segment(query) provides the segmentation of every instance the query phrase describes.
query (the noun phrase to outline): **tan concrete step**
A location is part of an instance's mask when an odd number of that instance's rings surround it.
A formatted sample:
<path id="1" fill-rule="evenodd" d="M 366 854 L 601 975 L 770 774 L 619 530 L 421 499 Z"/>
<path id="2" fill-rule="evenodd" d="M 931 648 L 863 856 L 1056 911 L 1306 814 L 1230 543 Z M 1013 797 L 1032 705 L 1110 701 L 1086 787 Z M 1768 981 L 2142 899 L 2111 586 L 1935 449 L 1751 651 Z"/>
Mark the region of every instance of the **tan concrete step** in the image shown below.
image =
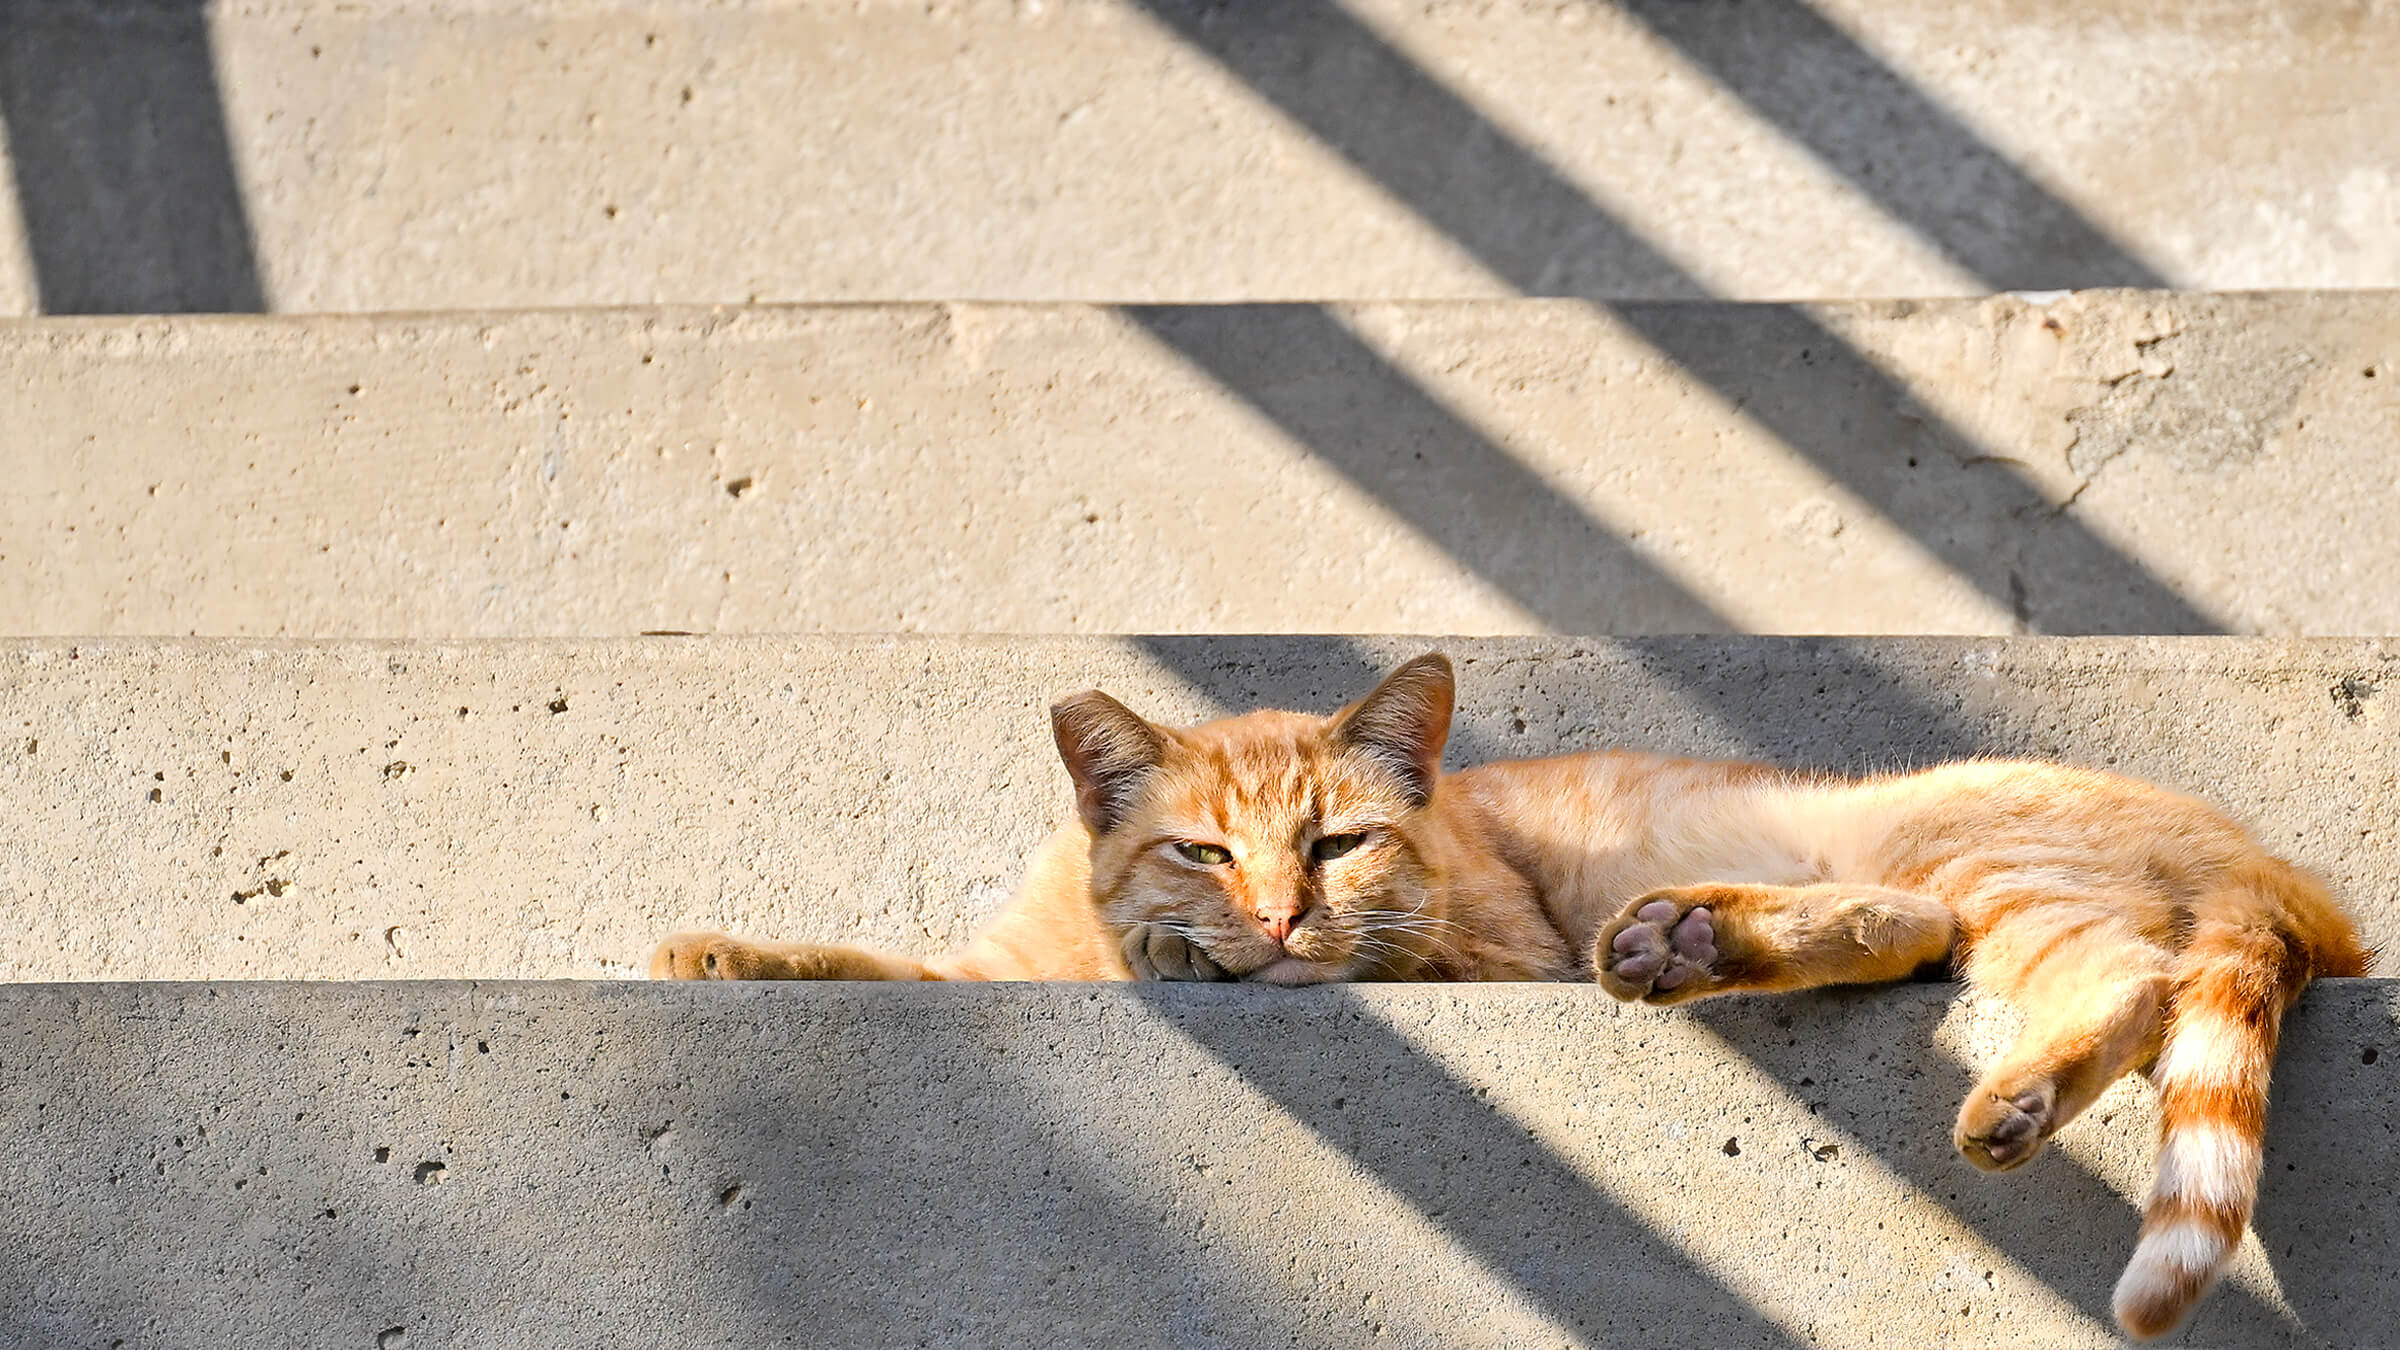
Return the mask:
<path id="1" fill-rule="evenodd" d="M 1949 1122 L 1975 1066 L 2006 1042 L 2006 1019 L 1933 987 L 1715 1003 L 1677 1011 L 1619 1007 L 1590 987 L 776 986 L 414 984 L 0 986 L 0 1122 L 31 1185 L 0 1213 L 0 1346 L 523 1347 L 743 1345 L 1013 1347 L 1598 1347 L 1671 1341 L 1753 1350 L 1808 1346 L 2115 1346 L 2107 1292 L 2133 1241 L 2153 1129 L 2148 1088 L 2128 1079 L 2019 1173 L 1987 1178 L 1950 1153 Z M 2286 1025 L 2255 1237 L 2178 1344 L 2220 1349 L 2379 1344 L 2400 1312 L 2390 1266 L 2391 1086 L 2400 1039 L 2390 981 L 2336 981 L 2312 989 Z"/>
<path id="2" fill-rule="evenodd" d="M 1430 642 L 1423 638 L 811 638 L 469 643 L 17 642 L 0 646 L 1 980 L 606 976 L 633 973 L 664 932 L 694 925 L 936 952 L 960 940 L 1012 892 L 1028 853 L 1070 810 L 1045 711 L 1060 694 L 1098 685 L 1170 723 L 1265 705 L 1331 710 Z M 1866 770 L 1987 752 L 2046 756 L 2111 768 L 2205 794 L 2336 885 L 2387 952 L 2400 936 L 2400 646 L 2390 641 L 2222 639 L 1456 639 L 1440 643 L 1460 664 L 1457 763 L 1615 745 Z"/>
<path id="3" fill-rule="evenodd" d="M 2400 632 L 2400 583 L 2388 544 L 2400 512 L 2400 292 L 2218 296 L 2096 291 L 2064 298 L 1783 306 L 1545 302 L 1162 308 L 946 305 L 534 312 L 332 318 L 31 320 L 0 324 L 0 412 L 10 472 L 0 479 L 0 631 L 23 635 L 569 636 L 684 631 L 1169 631 Z"/>
<path id="4" fill-rule="evenodd" d="M 2400 16 L 2383 4 L 2288 0 L 2253 6 L 1843 0 L 1815 5 L 1333 1 L 1217 6 L 1173 0 L 442 0 L 18 1 L 1 14 L 0 313 L 274 308 L 292 312 L 753 300 L 897 299 L 1194 300 L 1492 296 L 1819 298 L 2121 285 L 2233 288 L 2400 285 L 2400 185 L 2384 143 L 2400 115 Z"/>

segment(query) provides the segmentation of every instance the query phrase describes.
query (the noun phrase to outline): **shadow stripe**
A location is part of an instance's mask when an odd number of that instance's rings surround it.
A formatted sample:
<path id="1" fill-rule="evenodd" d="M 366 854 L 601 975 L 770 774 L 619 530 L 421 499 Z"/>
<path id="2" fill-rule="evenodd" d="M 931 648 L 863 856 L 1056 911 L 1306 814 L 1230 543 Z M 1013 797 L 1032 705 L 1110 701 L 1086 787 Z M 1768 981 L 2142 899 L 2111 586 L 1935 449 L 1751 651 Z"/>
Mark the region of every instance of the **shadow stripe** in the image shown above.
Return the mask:
<path id="1" fill-rule="evenodd" d="M 1640 23 L 1716 84 L 1962 268 L 1995 290 L 2119 287 L 2168 288 L 2179 283 L 2051 192 L 1944 106 L 1800 0 L 1735 5 L 1678 0 L 1610 0 L 1611 6 Z"/>
<path id="2" fill-rule="evenodd" d="M 1301 992 L 1298 997 L 1333 995 L 1350 1004 L 1342 1031 L 1343 1065 L 1334 1071 L 1287 1053 L 1260 1054 L 1235 1022 L 1171 986 L 1140 982 L 1128 987 L 1149 1006 L 1154 1021 L 1212 1056 L 1330 1146 L 1339 1149 L 1588 1345 L 1613 1346 L 1663 1312 L 1660 1295 L 1685 1291 L 1624 1284 L 1627 1268 L 1664 1269 L 1676 1285 L 1715 1289 L 1715 1299 L 1676 1301 L 1671 1308 L 1677 1342 L 1725 1347 L 1797 1347 L 1799 1342 L 1483 1099 L 1475 1091 L 1338 986 Z M 1404 1104 L 1410 1119 L 1403 1143 L 1357 1129 L 1358 1115 L 1395 1112 Z M 1361 1065 L 1373 1072 L 1373 1083 L 1344 1083 Z M 1336 1090 L 1366 1094 L 1361 1105 L 1347 1108 Z M 1495 1192 L 1512 1196 L 1508 1205 L 1485 1204 Z M 1276 991 L 1238 989 L 1228 992 L 1276 997 Z M 1439 1141 L 1439 1157 L 1425 1141 Z"/>
<path id="3" fill-rule="evenodd" d="M 1126 306 L 1120 312 L 1449 554 L 1557 632 L 1730 632 L 1734 624 L 1631 547 L 1579 503 L 1555 491 L 1512 454 L 1467 423 L 1318 305 L 1263 304 L 1216 306 Z"/>
<path id="4" fill-rule="evenodd" d="M 264 312 L 267 307 L 245 201 L 232 155 L 204 0 L 148 0 L 132 3 L 8 0 L 0 5 L 0 112 L 43 313 Z"/>
<path id="5" fill-rule="evenodd" d="M 1842 339 L 1803 311 L 1789 306 L 1741 306 L 1717 322 L 1775 325 L 1792 359 L 1824 369 L 1825 378 L 1780 395 L 1757 376 L 1755 337 L 1731 348 L 1708 326 L 1665 322 L 1676 311 L 1656 304 L 1605 303 L 1627 327 L 1911 535 L 1985 594 L 2019 614 L 2027 629 L 2072 632 L 2209 633 L 2222 628 L 2144 567 L 2071 516 L 2051 511 L 2045 498 L 2005 460 L 1918 402 Z M 1656 289 L 1670 296 L 1714 299 L 1697 280 L 1375 33 L 1328 0 L 1201 8 L 1171 0 L 1135 0 L 1165 27 L 1203 52 L 1522 292 L 1545 294 L 1561 257 L 1595 251 L 1630 261 L 1633 275 L 1662 278 Z M 2045 600 L 1980 539 L 1962 538 L 1937 524 L 1934 502 L 1913 502 L 1895 472 L 1906 456 L 1875 441 L 1873 431 L 1902 425 L 1908 438 L 1990 470 L 1997 509 L 1991 525 L 2001 534 L 2037 521 L 2063 575 L 2107 588 L 2115 601 L 2096 614 L 2042 621 Z M 1864 388 L 1869 395 L 1845 407 L 1826 407 L 1828 388 Z M 1361 485 L 1381 496 L 1397 489 L 1363 479 Z"/>

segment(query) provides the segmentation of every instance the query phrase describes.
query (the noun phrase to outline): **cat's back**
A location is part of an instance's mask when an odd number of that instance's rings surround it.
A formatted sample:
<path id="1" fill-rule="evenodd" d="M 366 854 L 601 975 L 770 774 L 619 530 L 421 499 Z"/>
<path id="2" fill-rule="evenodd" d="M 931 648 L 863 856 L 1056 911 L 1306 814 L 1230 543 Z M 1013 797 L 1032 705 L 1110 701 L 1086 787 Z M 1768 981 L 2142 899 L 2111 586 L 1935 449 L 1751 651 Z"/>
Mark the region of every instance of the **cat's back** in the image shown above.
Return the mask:
<path id="1" fill-rule="evenodd" d="M 1962 851 L 2044 847 L 2145 866 L 2163 858 L 2178 858 L 2193 866 L 2222 867 L 2256 857 L 2263 851 L 2244 827 L 2209 802 L 2162 786 L 2098 769 L 2036 760 L 1970 759 L 1858 780 L 1824 797 L 1824 810 L 1847 821 L 1861 843 L 1886 856 L 1886 865 L 1906 869 L 1906 856 L 1954 856 Z"/>

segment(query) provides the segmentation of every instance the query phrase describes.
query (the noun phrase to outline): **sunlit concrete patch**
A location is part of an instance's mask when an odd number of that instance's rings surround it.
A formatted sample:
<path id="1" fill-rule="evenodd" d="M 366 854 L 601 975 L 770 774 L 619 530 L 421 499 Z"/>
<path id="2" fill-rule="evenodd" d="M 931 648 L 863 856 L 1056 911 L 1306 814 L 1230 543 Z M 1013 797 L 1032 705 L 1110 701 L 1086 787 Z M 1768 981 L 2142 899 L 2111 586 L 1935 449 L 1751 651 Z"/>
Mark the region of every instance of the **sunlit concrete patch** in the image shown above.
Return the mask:
<path id="1" fill-rule="evenodd" d="M 4 155 L 0 155 L 0 314 L 19 315 L 39 312 L 39 289 L 15 189 L 13 166 Z"/>

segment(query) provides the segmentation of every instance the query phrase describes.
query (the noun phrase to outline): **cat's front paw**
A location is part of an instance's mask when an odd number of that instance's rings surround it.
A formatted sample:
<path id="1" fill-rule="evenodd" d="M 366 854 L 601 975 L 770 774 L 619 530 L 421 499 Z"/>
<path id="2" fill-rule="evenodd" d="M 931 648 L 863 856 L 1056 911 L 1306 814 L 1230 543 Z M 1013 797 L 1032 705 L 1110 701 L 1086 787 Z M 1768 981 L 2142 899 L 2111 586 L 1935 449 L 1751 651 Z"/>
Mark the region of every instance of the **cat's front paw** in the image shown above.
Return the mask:
<path id="1" fill-rule="evenodd" d="M 1662 1003 L 1677 1002 L 1711 992 L 1719 982 L 1716 916 L 1687 893 L 1659 892 L 1636 900 L 1615 920 L 1601 930 L 1596 940 L 1594 967 L 1598 982 L 1618 999 Z"/>
<path id="2" fill-rule="evenodd" d="M 744 980 L 765 978 L 771 957 L 753 944 L 720 932 L 685 932 L 671 935 L 656 948 L 649 963 L 649 978 L 667 980 Z"/>
<path id="3" fill-rule="evenodd" d="M 1123 953 L 1137 980 L 1186 981 L 1225 981 L 1234 978 L 1208 956 L 1199 946 L 1180 933 L 1161 925 L 1136 925 L 1123 939 Z"/>

